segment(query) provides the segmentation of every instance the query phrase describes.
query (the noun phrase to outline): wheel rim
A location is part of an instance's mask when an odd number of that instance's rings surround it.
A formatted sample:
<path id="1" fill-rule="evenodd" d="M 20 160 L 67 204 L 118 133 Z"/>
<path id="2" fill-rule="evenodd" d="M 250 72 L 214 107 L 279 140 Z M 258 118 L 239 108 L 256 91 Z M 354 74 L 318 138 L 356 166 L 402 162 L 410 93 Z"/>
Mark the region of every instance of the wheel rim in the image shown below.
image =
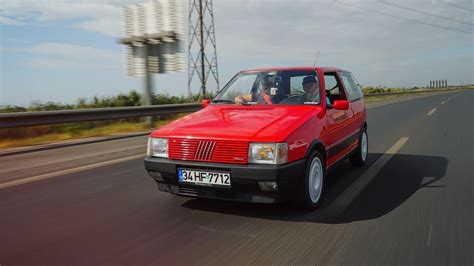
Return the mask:
<path id="1" fill-rule="evenodd" d="M 363 161 L 365 161 L 366 160 L 368 151 L 367 136 L 366 132 L 363 132 L 361 142 L 361 156 Z"/>
<path id="2" fill-rule="evenodd" d="M 316 157 L 312 160 L 309 173 L 309 193 L 311 200 L 314 204 L 318 202 L 321 195 L 322 189 L 323 176 L 323 172 L 321 160 L 317 157 Z"/>

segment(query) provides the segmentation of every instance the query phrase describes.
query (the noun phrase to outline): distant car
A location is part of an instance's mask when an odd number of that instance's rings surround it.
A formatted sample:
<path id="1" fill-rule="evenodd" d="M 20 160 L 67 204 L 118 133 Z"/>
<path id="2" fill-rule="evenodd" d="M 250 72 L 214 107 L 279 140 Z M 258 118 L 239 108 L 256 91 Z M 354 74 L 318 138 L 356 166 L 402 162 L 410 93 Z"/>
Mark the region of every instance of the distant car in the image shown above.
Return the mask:
<path id="1" fill-rule="evenodd" d="M 175 121 L 150 133 L 145 167 L 151 177 L 157 182 L 159 190 L 184 196 L 267 203 L 296 199 L 307 209 L 315 209 L 319 204 L 324 191 L 326 170 L 348 157 L 352 164 L 359 166 L 365 164 L 368 152 L 368 144 L 366 114 L 362 92 L 350 71 L 329 67 L 301 67 L 297 68 L 270 68 L 241 71 L 231 79 L 212 101 L 203 100 L 203 109 Z"/>

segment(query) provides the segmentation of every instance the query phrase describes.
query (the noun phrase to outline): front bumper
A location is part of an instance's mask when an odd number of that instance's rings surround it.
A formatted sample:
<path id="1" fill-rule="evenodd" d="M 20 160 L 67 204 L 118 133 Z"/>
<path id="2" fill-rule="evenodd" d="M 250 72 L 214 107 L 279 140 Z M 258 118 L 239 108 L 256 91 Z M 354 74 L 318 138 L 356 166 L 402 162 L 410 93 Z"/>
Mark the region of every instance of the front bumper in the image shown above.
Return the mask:
<path id="1" fill-rule="evenodd" d="M 149 174 L 158 184 L 159 190 L 184 196 L 210 198 L 240 201 L 266 203 L 273 203 L 283 201 L 289 199 L 294 196 L 300 186 L 301 178 L 303 175 L 305 167 L 305 161 L 301 160 L 282 165 L 258 165 L 254 164 L 242 165 L 185 161 L 173 160 L 151 157 L 145 157 L 145 167 Z M 177 168 L 181 167 L 191 169 L 227 171 L 231 173 L 231 188 L 222 188 L 183 184 L 178 183 Z M 257 181 L 276 181 L 278 185 L 278 191 L 274 192 L 262 191 L 258 185 Z"/>

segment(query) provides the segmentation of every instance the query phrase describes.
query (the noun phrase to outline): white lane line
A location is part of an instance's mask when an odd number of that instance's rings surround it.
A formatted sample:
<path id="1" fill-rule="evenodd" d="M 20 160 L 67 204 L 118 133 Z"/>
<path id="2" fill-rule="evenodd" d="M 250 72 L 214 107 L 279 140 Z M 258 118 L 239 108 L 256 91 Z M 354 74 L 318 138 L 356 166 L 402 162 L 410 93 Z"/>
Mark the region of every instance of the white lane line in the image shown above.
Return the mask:
<path id="1" fill-rule="evenodd" d="M 337 212 L 330 215 L 337 215 L 342 214 L 349 205 L 362 191 L 373 179 L 391 159 L 404 145 L 408 141 L 409 137 L 402 137 L 392 146 L 375 162 L 371 166 L 350 186 L 329 206 L 329 212 Z"/>
<path id="2" fill-rule="evenodd" d="M 428 235 L 427 245 L 429 248 L 431 240 L 432 228 L 432 224 L 430 224 Z"/>
<path id="3" fill-rule="evenodd" d="M 429 116 L 431 116 L 435 111 L 436 113 L 436 110 L 438 109 L 434 108 L 428 113 L 426 114 Z"/>
<path id="4" fill-rule="evenodd" d="M 91 169 L 109 165 L 145 157 L 145 155 L 141 154 L 113 160 L 89 165 L 82 166 L 56 172 L 30 177 L 25 178 L 13 181 L 2 183 L 0 183 L 0 189 L 19 185 L 33 182 L 47 179 L 58 176 L 79 172 Z"/>
<path id="5" fill-rule="evenodd" d="M 249 237 L 254 238 L 257 236 L 254 234 L 249 234 L 231 230 L 222 230 L 206 226 L 203 226 L 197 225 L 197 229 L 198 228 L 201 230 L 221 234 L 228 234 L 240 236 L 245 237 Z"/>
<path id="6" fill-rule="evenodd" d="M 446 101 L 444 101 L 440 103 L 443 104 L 441 105 L 445 104 Z"/>

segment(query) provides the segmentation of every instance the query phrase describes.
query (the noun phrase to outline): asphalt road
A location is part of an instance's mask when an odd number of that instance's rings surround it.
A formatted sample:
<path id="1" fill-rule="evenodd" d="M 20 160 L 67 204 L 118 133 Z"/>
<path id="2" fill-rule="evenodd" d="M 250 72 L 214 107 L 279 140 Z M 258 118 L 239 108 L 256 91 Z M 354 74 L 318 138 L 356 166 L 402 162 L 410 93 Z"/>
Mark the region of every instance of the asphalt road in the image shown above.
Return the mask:
<path id="1" fill-rule="evenodd" d="M 10 156 L 0 158 L 0 185 L 10 182 L 11 186 L 0 188 L 0 265 L 94 265 L 197 264 L 216 265 L 239 264 L 285 264 L 426 265 L 473 265 L 473 216 L 474 90 L 416 98 L 412 100 L 375 106 L 368 109 L 369 164 L 362 168 L 355 168 L 345 162 L 329 173 L 326 196 L 319 210 L 312 212 L 300 211 L 290 204 L 276 205 L 261 205 L 182 198 L 159 192 L 155 184 L 144 171 L 142 159 L 130 159 L 144 153 L 144 138 L 127 139 Z M 13 182 L 26 179 L 30 180 L 23 184 Z M 125 158 L 119 163 L 116 158 Z"/>

